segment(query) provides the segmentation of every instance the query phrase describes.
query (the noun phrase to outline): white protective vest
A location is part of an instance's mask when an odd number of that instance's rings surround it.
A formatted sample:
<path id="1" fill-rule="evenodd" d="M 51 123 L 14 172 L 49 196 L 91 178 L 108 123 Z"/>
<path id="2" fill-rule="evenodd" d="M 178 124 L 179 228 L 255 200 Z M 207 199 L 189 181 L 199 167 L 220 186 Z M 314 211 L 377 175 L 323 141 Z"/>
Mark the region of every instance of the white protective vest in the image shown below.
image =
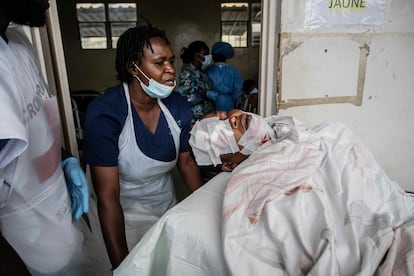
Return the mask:
<path id="1" fill-rule="evenodd" d="M 61 165 L 60 122 L 56 96 L 50 95 L 40 71 L 31 45 L 21 29 L 11 26 L 7 33 L 9 45 L 0 38 L 0 107 L 0 139 L 10 139 L 0 153 L 0 228 L 3 235 L 26 264 L 32 275 L 57 275 L 61 276 L 82 275 L 110 275 L 110 265 L 103 242 L 95 205 L 91 203 L 88 216 L 91 230 L 82 219 L 78 221 L 72 220 L 71 203 Z"/>
<path id="2" fill-rule="evenodd" d="M 124 214 L 126 237 L 129 249 L 132 249 L 139 241 L 148 229 L 170 208 L 176 203 L 175 193 L 172 176 L 170 172 L 176 164 L 179 152 L 179 140 L 181 130 L 171 114 L 164 104 L 158 99 L 158 103 L 165 116 L 172 135 L 174 140 L 176 151 L 176 158 L 172 161 L 168 162 L 158 161 L 147 156 L 142 152 L 137 144 L 135 135 L 128 84 L 124 83 L 124 90 L 128 108 L 128 113 L 125 124 L 120 135 L 118 143 L 119 151 L 118 163 L 120 183 L 120 202 L 123 208 Z"/>
<path id="3" fill-rule="evenodd" d="M 0 227 L 3 235 L 24 261 L 34 275 L 45 273 L 52 274 L 64 267 L 71 259 L 82 240 L 82 234 L 72 225 L 71 207 L 62 169 L 60 165 L 61 157 L 60 132 L 59 116 L 56 97 L 50 94 L 42 77 L 31 45 L 21 30 L 11 26 L 7 33 L 9 40 L 9 45 L 0 38 L 0 115 L 1 119 L 0 128 L 0 139 L 10 139 L 1 152 L 0 158 Z"/>

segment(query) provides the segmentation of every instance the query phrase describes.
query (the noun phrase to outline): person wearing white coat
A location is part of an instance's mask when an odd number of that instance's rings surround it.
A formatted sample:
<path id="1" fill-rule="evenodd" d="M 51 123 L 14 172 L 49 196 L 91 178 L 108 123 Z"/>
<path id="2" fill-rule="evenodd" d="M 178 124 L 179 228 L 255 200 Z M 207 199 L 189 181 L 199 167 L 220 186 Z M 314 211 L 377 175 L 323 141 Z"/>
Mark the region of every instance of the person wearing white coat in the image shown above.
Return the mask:
<path id="1" fill-rule="evenodd" d="M 0 2 L 0 117 L 0 193 L 0 255 L 2 259 L 0 266 L 0 275 L 72 275 L 76 274 L 105 275 L 105 270 L 100 271 L 98 267 L 105 263 L 106 256 L 95 253 L 99 243 L 91 236 L 85 221 L 79 218 L 89 210 L 89 200 L 88 183 L 77 159 L 70 157 L 61 162 L 62 152 L 60 144 L 60 122 L 56 96 L 50 92 L 40 70 L 35 52 L 21 25 L 40 27 L 46 23 L 46 11 L 49 7 L 49 1 L 5 0 Z M 89 249 L 95 251 L 94 256 L 87 255 Z"/>

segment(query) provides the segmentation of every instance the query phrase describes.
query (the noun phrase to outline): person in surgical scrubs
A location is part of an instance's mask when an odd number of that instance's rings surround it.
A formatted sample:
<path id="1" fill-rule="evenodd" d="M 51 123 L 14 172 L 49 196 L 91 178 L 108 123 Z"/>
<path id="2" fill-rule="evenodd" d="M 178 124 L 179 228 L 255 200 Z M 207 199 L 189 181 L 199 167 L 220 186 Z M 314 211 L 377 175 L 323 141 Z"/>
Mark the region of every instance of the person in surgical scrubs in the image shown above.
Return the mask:
<path id="1" fill-rule="evenodd" d="M 98 199 L 98 210 L 105 243 L 113 268 L 117 267 L 146 232 L 168 209 L 175 205 L 176 200 L 171 170 L 177 166 L 189 191 L 195 191 L 200 185 L 200 175 L 197 167 L 189 152 L 189 132 L 191 125 L 192 114 L 189 104 L 179 93 L 172 93 L 176 85 L 174 61 L 175 57 L 168 39 L 163 31 L 149 25 L 127 29 L 120 37 L 117 44 L 116 65 L 117 74 L 120 84 L 107 90 L 90 103 L 85 119 L 84 158 L 90 167 L 93 183 Z"/>
<path id="2" fill-rule="evenodd" d="M 32 46 L 25 34 L 21 25 L 32 27 L 42 27 L 46 21 L 45 14 L 50 5 L 47 0 L 1 0 L 0 5 L 0 176 L 0 227 L 1 231 L 0 250 L 1 261 L 0 266 L 0 275 L 65 275 L 75 259 L 84 265 L 81 255 L 82 245 L 85 238 L 76 226 L 83 213 L 88 212 L 89 195 L 86 177 L 76 158 L 70 157 L 61 162 L 60 125 L 56 96 L 50 93 L 38 65 L 38 61 Z M 71 272 L 82 273 L 78 269 Z"/>
<path id="3" fill-rule="evenodd" d="M 223 112 L 227 112 L 235 108 L 243 92 L 243 77 L 235 67 L 225 61 L 234 57 L 235 53 L 233 47 L 229 43 L 220 41 L 213 44 L 212 49 L 212 55 L 214 63 L 206 69 L 206 73 L 212 86 L 211 90 L 215 92 L 207 94 L 215 103 L 216 111 Z"/>

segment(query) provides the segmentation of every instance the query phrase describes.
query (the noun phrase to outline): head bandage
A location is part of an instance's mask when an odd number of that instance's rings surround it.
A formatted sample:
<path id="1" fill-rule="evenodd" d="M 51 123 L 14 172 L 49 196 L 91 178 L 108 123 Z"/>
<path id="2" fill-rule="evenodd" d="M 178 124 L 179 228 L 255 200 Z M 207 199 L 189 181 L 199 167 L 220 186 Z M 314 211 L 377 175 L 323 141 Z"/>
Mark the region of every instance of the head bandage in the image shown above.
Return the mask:
<path id="1" fill-rule="evenodd" d="M 211 118 L 207 118 L 196 122 L 191 131 L 191 136 L 189 142 L 192 148 L 197 164 L 202 166 L 209 165 L 214 165 L 221 164 L 220 154 L 234 153 L 239 151 L 239 148 L 235 139 L 233 131 L 228 120 L 221 120 L 217 117 L 213 117 Z"/>
<path id="2" fill-rule="evenodd" d="M 246 112 L 246 114 L 251 116 L 251 120 L 249 125 L 246 131 L 239 140 L 238 144 L 243 147 L 241 153 L 245 155 L 250 155 L 258 148 L 262 145 L 266 143 L 274 138 L 275 134 L 273 130 L 266 121 L 265 119 L 256 114 Z"/>

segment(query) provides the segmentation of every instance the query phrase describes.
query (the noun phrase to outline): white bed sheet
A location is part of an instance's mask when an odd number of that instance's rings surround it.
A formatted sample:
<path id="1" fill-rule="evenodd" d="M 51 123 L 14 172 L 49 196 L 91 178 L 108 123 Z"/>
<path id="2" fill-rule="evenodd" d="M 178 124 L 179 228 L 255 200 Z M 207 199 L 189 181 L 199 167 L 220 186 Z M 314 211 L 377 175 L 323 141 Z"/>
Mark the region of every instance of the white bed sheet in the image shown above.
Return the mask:
<path id="1" fill-rule="evenodd" d="M 414 275 L 414 198 L 406 194 L 395 182 L 391 181 L 377 163 L 367 148 L 343 124 L 328 123 L 310 128 L 298 128 L 299 143 L 286 141 L 262 147 L 236 168 L 227 182 L 224 198 L 222 234 L 224 255 L 231 275 L 243 276 L 258 275 L 372 275 Z M 382 265 L 385 258 L 387 265 Z"/>
<path id="2" fill-rule="evenodd" d="M 200 276 L 205 275 L 220 276 L 229 275 L 225 264 L 221 241 L 221 214 L 225 184 L 230 174 L 226 173 L 220 173 L 198 190 L 171 209 L 151 228 L 118 268 L 114 271 L 114 275 L 166 276 L 170 275 Z"/>
<path id="3" fill-rule="evenodd" d="M 414 275 L 414 198 L 409 196 L 386 176 L 366 147 L 344 126 L 328 124 L 315 127 L 310 131 L 305 128 L 299 129 L 299 144 L 283 143 L 264 148 L 253 154 L 232 173 L 221 173 L 169 211 L 155 224 L 115 271 L 114 275 L 182 276 L 267 275 L 397 275 Z"/>

